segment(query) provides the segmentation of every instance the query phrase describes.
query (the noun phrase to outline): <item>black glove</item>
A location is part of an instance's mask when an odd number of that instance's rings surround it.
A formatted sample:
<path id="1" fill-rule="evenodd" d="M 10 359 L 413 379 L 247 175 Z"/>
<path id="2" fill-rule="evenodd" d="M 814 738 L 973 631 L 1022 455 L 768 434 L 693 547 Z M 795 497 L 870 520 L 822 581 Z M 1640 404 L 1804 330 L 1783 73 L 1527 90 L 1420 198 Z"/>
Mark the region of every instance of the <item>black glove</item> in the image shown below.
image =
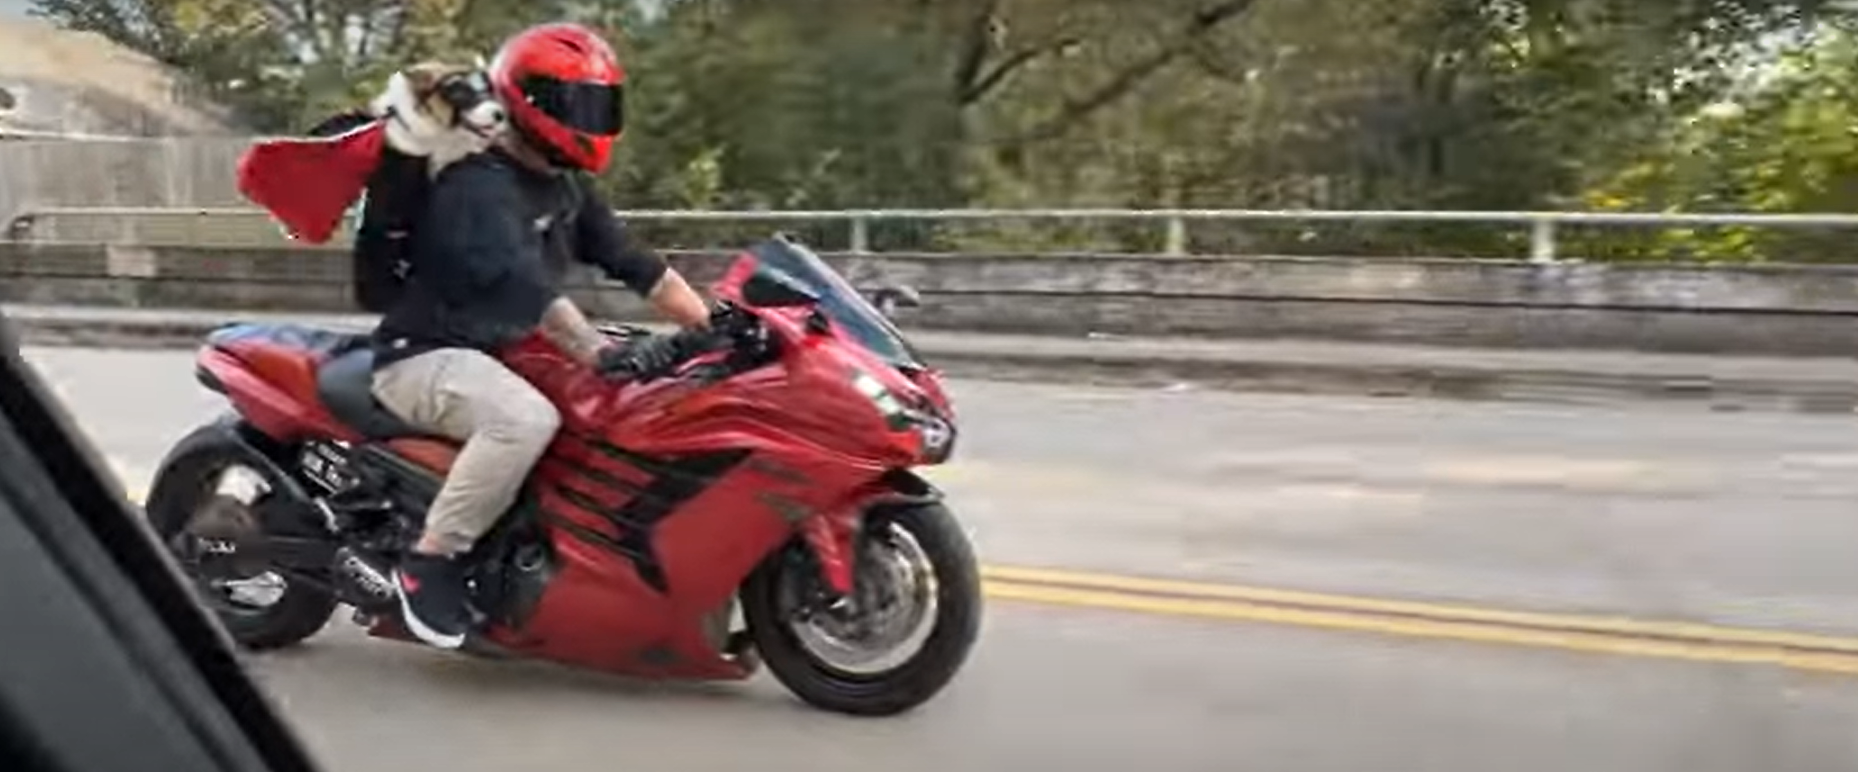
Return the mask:
<path id="1" fill-rule="evenodd" d="M 613 377 L 627 378 L 647 382 L 666 375 L 679 364 L 710 349 L 718 343 L 718 336 L 706 330 L 686 329 L 673 334 L 652 336 L 633 341 L 611 345 L 601 352 L 597 368 L 603 374 Z"/>
<path id="2" fill-rule="evenodd" d="M 661 375 L 675 365 L 678 360 L 674 346 L 668 344 L 669 336 L 652 336 L 629 342 L 616 343 L 608 346 L 600 352 L 597 368 L 601 374 L 612 378 L 650 381 Z"/>

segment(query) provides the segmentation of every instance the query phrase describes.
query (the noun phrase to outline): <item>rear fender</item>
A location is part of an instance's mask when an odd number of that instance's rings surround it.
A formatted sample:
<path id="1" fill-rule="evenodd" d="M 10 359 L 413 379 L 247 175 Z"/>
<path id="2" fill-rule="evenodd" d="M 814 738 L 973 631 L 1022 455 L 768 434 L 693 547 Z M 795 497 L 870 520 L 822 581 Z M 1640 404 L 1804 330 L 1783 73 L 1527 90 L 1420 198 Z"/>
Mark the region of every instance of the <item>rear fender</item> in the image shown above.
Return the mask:
<path id="1" fill-rule="evenodd" d="M 855 545 L 865 513 L 877 508 L 934 503 L 943 499 L 942 492 L 922 477 L 907 469 L 892 469 L 880 477 L 875 484 L 861 493 L 855 506 L 843 508 L 836 512 L 822 512 L 808 517 L 801 525 L 801 532 L 817 561 L 827 588 L 842 596 L 851 593 L 853 586 Z"/>

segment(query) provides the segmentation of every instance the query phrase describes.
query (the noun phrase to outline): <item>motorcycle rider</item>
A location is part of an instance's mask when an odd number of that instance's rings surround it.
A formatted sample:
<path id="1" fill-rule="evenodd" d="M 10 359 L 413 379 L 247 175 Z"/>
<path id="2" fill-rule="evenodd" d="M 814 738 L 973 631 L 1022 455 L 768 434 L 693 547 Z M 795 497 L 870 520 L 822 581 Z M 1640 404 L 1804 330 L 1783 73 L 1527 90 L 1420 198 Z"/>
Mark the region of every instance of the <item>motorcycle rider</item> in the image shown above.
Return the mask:
<path id="1" fill-rule="evenodd" d="M 461 646 L 472 620 L 460 557 L 511 507 L 529 473 L 560 427 L 560 413 L 542 394 L 488 353 L 537 330 L 585 366 L 641 371 L 665 365 L 676 347 L 612 346 L 558 288 L 560 272 L 570 258 L 593 264 L 649 301 L 656 311 L 688 329 L 706 327 L 709 309 L 692 287 L 657 254 L 633 242 L 602 197 L 583 184 L 584 174 L 603 171 L 622 132 L 625 73 L 610 45 L 590 29 L 572 24 L 543 24 L 518 33 L 501 47 L 488 69 L 494 92 L 510 113 L 510 128 L 491 149 L 448 165 L 435 181 L 412 241 L 412 273 L 403 295 L 386 312 L 371 339 L 377 355 L 372 389 L 382 405 L 414 427 L 464 442 L 430 509 L 422 535 L 393 575 L 407 626 L 420 639 L 445 649 Z"/>

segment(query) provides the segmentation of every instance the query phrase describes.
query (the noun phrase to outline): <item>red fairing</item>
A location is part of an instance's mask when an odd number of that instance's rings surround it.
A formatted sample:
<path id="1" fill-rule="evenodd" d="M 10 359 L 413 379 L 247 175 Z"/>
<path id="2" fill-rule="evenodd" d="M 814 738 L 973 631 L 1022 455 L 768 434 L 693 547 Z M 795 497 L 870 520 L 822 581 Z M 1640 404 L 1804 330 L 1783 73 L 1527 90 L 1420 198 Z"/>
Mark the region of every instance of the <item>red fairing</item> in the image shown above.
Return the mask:
<path id="1" fill-rule="evenodd" d="M 706 618 L 724 608 L 747 575 L 768 556 L 797 539 L 815 552 L 827 585 L 843 593 L 852 589 L 851 555 L 861 516 L 873 499 L 888 494 L 884 474 L 924 462 L 920 432 L 894 425 L 857 384 L 874 380 L 906 403 L 947 405 L 934 372 L 905 376 L 832 328 L 809 323 L 809 309 L 746 309 L 774 343 L 778 358 L 712 383 L 680 376 L 721 358 L 717 353 L 687 364 L 684 371 L 649 383 L 611 382 L 574 361 L 538 334 L 499 353 L 503 362 L 546 395 L 563 414 L 563 427 L 530 477 L 543 530 L 555 556 L 555 570 L 519 625 L 491 627 L 488 639 L 520 655 L 642 677 L 744 678 L 752 667 L 723 654 L 706 631 Z M 228 334 L 204 351 L 199 361 L 258 430 L 284 441 L 310 436 L 363 441 L 333 419 L 315 395 L 316 343 L 297 343 L 263 330 Z M 398 455 L 442 474 L 453 458 L 450 445 L 400 438 L 387 444 Z M 715 296 L 741 305 L 740 288 L 756 268 L 753 258 L 743 258 L 714 287 Z M 370 629 L 377 637 L 406 637 L 390 614 Z"/>
<path id="2" fill-rule="evenodd" d="M 328 242 L 382 160 L 386 138 L 385 121 L 376 121 L 344 134 L 326 138 L 288 138 L 257 142 L 241 156 L 237 169 L 237 187 L 243 195 L 272 214 L 294 238 L 317 244 Z"/>
<path id="3" fill-rule="evenodd" d="M 197 365 L 218 381 L 235 409 L 250 423 L 268 436 L 287 441 L 314 436 L 352 441 L 359 438 L 355 433 L 335 420 L 317 398 L 315 391 L 315 369 L 321 359 L 315 354 L 287 347 L 240 341 L 221 346 L 208 348 L 201 353 Z"/>

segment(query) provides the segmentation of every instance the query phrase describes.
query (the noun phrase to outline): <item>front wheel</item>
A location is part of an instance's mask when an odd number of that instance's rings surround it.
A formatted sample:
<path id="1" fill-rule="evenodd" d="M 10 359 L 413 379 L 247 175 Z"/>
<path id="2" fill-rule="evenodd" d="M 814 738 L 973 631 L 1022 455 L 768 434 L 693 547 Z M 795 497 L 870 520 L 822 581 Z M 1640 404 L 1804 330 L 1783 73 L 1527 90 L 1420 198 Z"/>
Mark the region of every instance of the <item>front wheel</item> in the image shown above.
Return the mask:
<path id="1" fill-rule="evenodd" d="M 853 595 L 836 603 L 825 603 L 821 575 L 809 550 L 798 541 L 770 558 L 750 576 L 743 589 L 743 611 L 750 636 L 764 663 L 780 682 L 805 702 L 826 710 L 862 716 L 886 716 L 908 711 L 936 695 L 961 668 L 978 636 L 982 611 L 980 576 L 972 548 L 952 514 L 943 505 L 931 503 L 886 506 L 869 513 L 859 542 Z"/>

